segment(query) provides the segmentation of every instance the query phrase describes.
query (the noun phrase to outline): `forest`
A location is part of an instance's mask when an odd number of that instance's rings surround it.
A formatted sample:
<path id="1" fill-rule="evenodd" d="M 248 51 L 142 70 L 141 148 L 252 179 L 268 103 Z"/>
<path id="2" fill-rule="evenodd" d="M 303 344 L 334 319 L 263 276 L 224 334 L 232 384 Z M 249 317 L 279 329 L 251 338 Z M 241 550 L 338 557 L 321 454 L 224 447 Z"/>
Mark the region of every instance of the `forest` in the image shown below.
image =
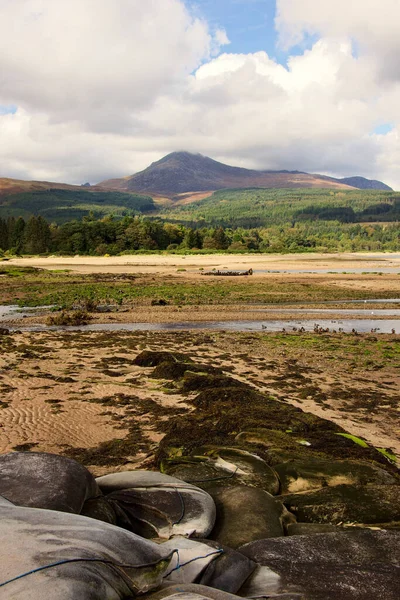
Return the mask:
<path id="1" fill-rule="evenodd" d="M 28 219 L 21 217 L 0 218 L 0 256 L 62 254 L 71 255 L 82 254 L 99 256 L 161 251 L 178 252 L 261 252 L 265 253 L 359 251 L 400 251 L 400 223 L 342 223 L 333 220 L 313 219 L 309 220 L 301 219 L 293 223 L 256 228 L 212 226 L 190 226 L 137 215 L 118 218 L 110 214 L 98 220 L 90 214 L 81 220 L 74 220 L 59 224 L 52 223 L 40 216 L 33 216 Z"/>
<path id="2" fill-rule="evenodd" d="M 158 214 L 164 219 L 197 227 L 202 224 L 215 226 L 252 228 L 256 227 L 293 226 L 300 221 L 336 221 L 340 223 L 381 222 L 395 222 L 400 220 L 400 193 L 372 190 L 354 190 L 304 189 L 264 189 L 255 188 L 243 190 L 219 190 L 209 197 L 196 202 L 170 208 Z"/>
<path id="3" fill-rule="evenodd" d="M 73 190 L 55 189 L 28 191 L 0 197 L 0 218 L 17 217 L 21 216 L 27 219 L 33 215 L 42 217 L 51 222 L 60 223 L 81 219 L 87 215 L 92 214 L 99 219 L 110 214 L 119 217 L 140 213 L 145 213 L 156 210 L 152 197 L 134 194 L 106 191 L 88 191 L 84 189 Z"/>

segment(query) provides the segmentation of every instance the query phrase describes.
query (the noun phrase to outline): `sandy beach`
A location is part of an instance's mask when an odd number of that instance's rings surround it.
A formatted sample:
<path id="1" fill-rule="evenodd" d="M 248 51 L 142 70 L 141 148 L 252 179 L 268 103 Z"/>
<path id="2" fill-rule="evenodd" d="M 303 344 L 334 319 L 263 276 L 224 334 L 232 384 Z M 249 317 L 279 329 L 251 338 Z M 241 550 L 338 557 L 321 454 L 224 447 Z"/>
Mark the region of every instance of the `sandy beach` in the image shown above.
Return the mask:
<path id="1" fill-rule="evenodd" d="M 257 270 L 272 270 L 310 269 L 333 270 L 360 269 L 372 272 L 380 268 L 391 268 L 400 270 L 400 253 L 356 253 L 320 254 L 310 254 L 260 255 L 256 254 L 192 255 L 175 255 L 171 254 L 147 255 L 130 255 L 107 257 L 98 257 L 78 256 L 72 257 L 24 258 L 12 259 L 7 263 L 23 266 L 30 266 L 47 269 L 68 269 L 82 273 L 175 273 L 176 269 L 233 270 L 246 270 L 250 268 Z"/>

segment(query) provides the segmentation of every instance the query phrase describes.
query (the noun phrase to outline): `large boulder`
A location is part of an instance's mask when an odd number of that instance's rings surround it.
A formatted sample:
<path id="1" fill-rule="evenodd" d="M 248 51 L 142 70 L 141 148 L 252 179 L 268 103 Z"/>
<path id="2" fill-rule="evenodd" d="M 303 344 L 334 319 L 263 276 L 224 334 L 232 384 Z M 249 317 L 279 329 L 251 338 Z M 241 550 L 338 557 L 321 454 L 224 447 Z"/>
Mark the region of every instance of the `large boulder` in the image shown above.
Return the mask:
<path id="1" fill-rule="evenodd" d="M 259 539 L 283 536 L 287 524 L 295 521 L 294 516 L 289 513 L 281 502 L 265 491 L 253 487 L 241 486 L 228 487 L 218 486 L 208 490 L 215 502 L 217 510 L 216 524 L 209 538 L 232 548 L 237 548 L 243 544 Z"/>
<path id="2" fill-rule="evenodd" d="M 223 550 L 219 547 L 215 548 L 211 547 L 204 543 L 179 536 L 160 544 L 164 549 L 174 553 L 171 559 L 168 571 L 165 577 L 165 581 L 175 583 L 194 583 L 206 568 L 221 555 L 223 554 Z"/>
<path id="3" fill-rule="evenodd" d="M 274 495 L 279 493 L 280 487 L 279 479 L 276 473 L 263 459 L 256 455 L 240 449 L 232 448 L 205 446 L 205 447 L 194 449 L 191 456 L 162 460 L 162 471 L 188 482 L 193 483 L 206 490 L 209 485 L 214 485 L 217 480 L 225 485 L 244 485 L 258 487 Z"/>
<path id="4" fill-rule="evenodd" d="M 363 523 L 367 524 L 384 523 L 400 520 L 400 486 L 391 485 L 387 486 L 379 485 L 358 486 L 348 485 L 340 485 L 333 487 L 326 487 L 316 491 L 280 496 L 280 499 L 290 511 L 294 513 L 300 522 L 319 523 L 329 523 L 335 525 L 346 523 Z"/>
<path id="5" fill-rule="evenodd" d="M 241 600 L 240 597 L 211 587 L 197 584 L 176 584 L 172 585 L 164 585 L 158 591 L 142 596 L 142 600 L 162 600 L 167 597 L 170 600 Z"/>
<path id="6" fill-rule="evenodd" d="M 136 471 L 127 471 L 101 477 L 96 480 L 106 499 L 118 505 L 124 512 L 128 520 L 128 527 L 133 531 L 144 537 L 151 538 L 158 537 L 167 539 L 175 535 L 180 535 L 198 537 L 207 537 L 213 528 L 215 521 L 215 505 L 210 495 L 201 489 L 170 476 L 156 472 Z M 126 527 L 126 522 L 121 524 Z"/>
<path id="7" fill-rule="evenodd" d="M 308 459 L 290 460 L 274 467 L 280 478 L 282 494 L 302 492 L 329 486 L 344 484 L 353 485 L 365 485 L 369 484 L 386 485 L 400 484 L 400 480 L 377 465 L 361 461 L 347 460 L 327 460 L 309 457 Z"/>
<path id="8" fill-rule="evenodd" d="M 0 509 L 0 572 L 1 598 L 5 600 L 42 600 L 46 598 L 56 598 L 60 600 L 120 600 L 158 588 L 168 570 L 174 551 L 151 542 L 123 529 L 82 516 L 47 510 L 2 505 Z"/>
<path id="9" fill-rule="evenodd" d="M 31 452 L 16 452 L 0 456 L 0 494 L 13 503 L 20 506 L 48 509 L 79 514 L 87 500 L 100 496 L 102 496 L 94 478 L 86 468 L 72 459 L 52 454 Z"/>
<path id="10" fill-rule="evenodd" d="M 275 585 L 275 590 L 268 589 L 264 595 L 274 596 L 280 594 L 298 594 L 305 600 L 369 600 L 373 599 L 388 600 L 397 600 L 399 596 L 400 576 L 399 570 L 400 556 L 400 532 L 356 530 L 350 532 L 295 536 L 276 539 L 260 540 L 241 547 L 240 551 L 259 564 L 267 567 L 280 576 Z M 247 590 L 243 589 L 238 594 L 245 594 Z M 263 596 L 258 590 L 258 597 Z"/>
<path id="11" fill-rule="evenodd" d="M 205 544 L 216 550 L 223 549 L 222 553 L 218 555 L 216 559 L 211 562 L 196 580 L 196 583 L 225 591 L 234 594 L 239 590 L 256 569 L 257 565 L 247 557 L 235 550 L 222 545 L 212 540 L 203 540 Z"/>

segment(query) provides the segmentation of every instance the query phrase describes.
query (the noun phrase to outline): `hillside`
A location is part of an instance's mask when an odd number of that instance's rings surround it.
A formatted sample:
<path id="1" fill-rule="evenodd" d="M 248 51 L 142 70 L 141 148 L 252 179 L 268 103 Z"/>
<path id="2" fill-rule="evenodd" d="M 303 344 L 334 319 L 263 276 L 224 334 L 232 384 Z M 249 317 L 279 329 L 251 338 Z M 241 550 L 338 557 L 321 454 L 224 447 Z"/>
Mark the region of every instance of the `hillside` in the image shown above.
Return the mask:
<path id="1" fill-rule="evenodd" d="M 27 184 L 26 189 L 22 186 L 17 194 L 15 186 L 11 188 L 14 193 L 0 195 L 0 217 L 21 217 L 28 218 L 32 215 L 39 215 L 51 222 L 60 223 L 82 218 L 92 213 L 97 219 L 110 214 L 120 217 L 127 215 L 144 213 L 154 210 L 154 203 L 151 197 L 134 194 L 109 191 L 90 191 L 86 188 L 75 186 L 65 186 L 65 188 L 51 188 L 41 187 L 39 182 L 22 182 Z M 37 187 L 28 185 L 37 183 Z"/>
<path id="2" fill-rule="evenodd" d="M 42 181 L 28 181 L 9 178 L 0 178 L 0 202 L 2 197 L 14 194 L 29 192 L 44 191 L 51 189 L 55 189 L 80 190 L 80 186 L 61 183 Z"/>
<path id="3" fill-rule="evenodd" d="M 304 223 L 334 221 L 343 223 L 372 222 L 398 222 L 400 218 L 400 193 L 377 190 L 360 190 L 350 189 L 344 190 L 318 189 L 254 189 L 219 190 L 207 198 L 188 204 L 175 206 L 158 214 L 165 220 L 196 227 L 201 226 L 215 226 L 252 228 L 257 227 L 283 226 L 287 227 L 300 222 Z"/>
<path id="4" fill-rule="evenodd" d="M 187 152 L 174 152 L 153 163 L 146 169 L 129 177 L 104 181 L 99 184 L 102 188 L 124 191 L 131 191 L 171 197 L 188 192 L 215 191 L 220 189 L 247 188 L 318 188 L 341 189 L 391 189 L 383 183 L 372 181 L 359 177 L 342 180 L 296 171 L 259 171 L 230 166 L 201 155 Z"/>

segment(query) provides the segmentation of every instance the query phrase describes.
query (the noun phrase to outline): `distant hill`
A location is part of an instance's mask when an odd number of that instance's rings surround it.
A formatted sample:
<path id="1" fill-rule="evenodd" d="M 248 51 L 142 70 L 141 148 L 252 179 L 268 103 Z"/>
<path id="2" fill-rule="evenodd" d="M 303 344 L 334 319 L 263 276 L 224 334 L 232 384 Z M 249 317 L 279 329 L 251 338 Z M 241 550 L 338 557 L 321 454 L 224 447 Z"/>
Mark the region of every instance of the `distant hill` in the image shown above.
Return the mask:
<path id="1" fill-rule="evenodd" d="M 80 189 L 79 186 L 69 185 L 69 184 L 41 181 L 28 181 L 9 178 L 0 178 L 0 198 L 7 195 L 37 191 L 43 191 L 51 189 L 59 189 L 76 190 Z"/>
<path id="2" fill-rule="evenodd" d="M 154 210 L 155 206 L 152 197 L 135 194 L 101 190 L 91 187 L 71 186 L 60 184 L 58 188 L 48 187 L 55 184 L 44 182 L 18 182 L 17 186 L 10 182 L 16 180 L 8 180 L 7 185 L 3 187 L 0 193 L 0 218 L 19 217 L 28 218 L 32 215 L 39 215 L 51 222 L 60 223 L 72 220 L 79 220 L 92 213 L 96 219 L 112 214 L 118 217 L 128 215 L 145 213 Z"/>
<path id="3" fill-rule="evenodd" d="M 360 189 L 367 189 L 378 190 L 393 191 L 391 187 L 380 181 L 376 180 L 370 180 L 363 177 L 357 176 L 353 176 L 355 177 L 350 177 L 344 178 L 337 180 L 347 185 Z"/>
<path id="4" fill-rule="evenodd" d="M 296 171 L 260 171 L 230 166 L 201 155 L 187 152 L 174 152 L 153 163 L 143 171 L 128 177 L 104 181 L 97 185 L 103 188 L 144 193 L 171 197 L 190 192 L 213 191 L 221 189 L 270 188 L 321 188 L 344 189 L 391 189 L 383 183 L 369 180 L 359 177 L 339 179 Z"/>

